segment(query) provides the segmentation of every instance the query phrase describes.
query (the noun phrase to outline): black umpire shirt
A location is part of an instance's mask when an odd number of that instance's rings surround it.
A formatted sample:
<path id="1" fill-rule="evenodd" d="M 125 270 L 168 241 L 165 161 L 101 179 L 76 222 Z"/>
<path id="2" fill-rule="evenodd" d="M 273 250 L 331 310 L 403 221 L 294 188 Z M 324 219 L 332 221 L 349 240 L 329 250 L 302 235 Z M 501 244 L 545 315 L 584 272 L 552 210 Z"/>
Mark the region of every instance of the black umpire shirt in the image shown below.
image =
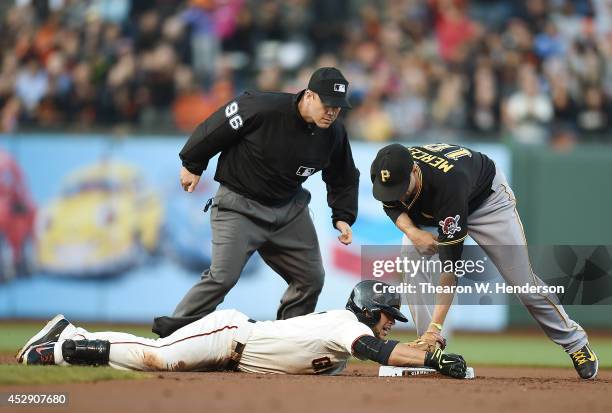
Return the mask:
<path id="1" fill-rule="evenodd" d="M 420 226 L 434 226 L 438 228 L 439 253 L 441 261 L 461 259 L 463 243 L 468 231 L 467 222 L 468 215 L 475 211 L 492 192 L 491 188 L 495 173 L 495 164 L 485 154 L 455 145 L 439 143 L 408 148 L 415 162 L 420 167 L 416 179 L 420 181 L 418 190 L 409 200 L 383 203 L 384 210 L 394 223 L 402 212 L 406 212 L 414 223 Z"/>
<path id="2" fill-rule="evenodd" d="M 221 152 L 215 175 L 215 180 L 242 195 L 268 206 L 279 206 L 288 203 L 299 191 L 303 182 L 316 172 L 322 171 L 322 177 L 327 186 L 327 200 L 332 212 L 333 225 L 340 220 L 352 225 L 356 219 L 359 171 L 355 167 L 348 138 L 343 124 L 337 120 L 327 129 L 319 128 L 314 124 L 307 123 L 298 112 L 298 103 L 305 91 L 295 95 L 286 93 L 266 93 L 247 91 L 214 113 L 197 127 L 181 151 L 180 156 L 183 166 L 193 174 L 202 175 L 212 157 Z"/>

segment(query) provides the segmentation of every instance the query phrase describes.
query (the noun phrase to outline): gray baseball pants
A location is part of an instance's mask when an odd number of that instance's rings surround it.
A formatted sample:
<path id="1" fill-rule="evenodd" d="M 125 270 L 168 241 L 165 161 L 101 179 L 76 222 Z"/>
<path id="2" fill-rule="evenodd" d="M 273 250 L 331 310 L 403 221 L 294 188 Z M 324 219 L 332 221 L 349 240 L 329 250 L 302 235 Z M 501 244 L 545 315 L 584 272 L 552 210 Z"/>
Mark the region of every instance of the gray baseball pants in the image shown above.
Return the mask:
<path id="1" fill-rule="evenodd" d="M 492 185 L 493 192 L 478 209 L 468 216 L 468 234 L 482 247 L 494 264 L 508 285 L 546 285 L 533 271 L 529 259 L 527 244 L 522 225 L 516 206 L 515 196 L 502 171 L 497 169 Z M 569 317 L 560 303 L 557 296 L 553 294 L 521 294 L 517 296 L 550 339 L 561 346 L 569 353 L 576 351 L 586 344 L 588 339 L 583 328 Z M 408 294 L 408 304 L 419 336 L 427 330 L 433 314 L 433 306 L 431 297 L 424 297 L 417 294 Z M 405 277 L 404 281 L 411 284 L 431 282 L 432 273 L 417 272 L 414 277 Z M 403 253 L 414 259 L 422 259 L 410 241 L 405 235 L 403 241 Z M 425 259 L 438 259 L 434 257 L 425 257 Z"/>
<path id="2" fill-rule="evenodd" d="M 310 193 L 303 188 L 288 204 L 278 207 L 266 206 L 234 192 L 222 185 L 216 194 L 211 208 L 212 244 L 212 258 L 210 268 L 203 273 L 200 280 L 187 293 L 177 306 L 172 317 L 159 317 L 154 320 L 153 331 L 164 337 L 186 324 L 212 313 L 236 283 L 248 259 L 256 250 L 266 263 L 287 282 L 288 287 L 281 299 L 277 314 L 277 319 L 285 319 L 313 312 L 324 283 L 324 270 L 317 235 L 309 211 Z"/>

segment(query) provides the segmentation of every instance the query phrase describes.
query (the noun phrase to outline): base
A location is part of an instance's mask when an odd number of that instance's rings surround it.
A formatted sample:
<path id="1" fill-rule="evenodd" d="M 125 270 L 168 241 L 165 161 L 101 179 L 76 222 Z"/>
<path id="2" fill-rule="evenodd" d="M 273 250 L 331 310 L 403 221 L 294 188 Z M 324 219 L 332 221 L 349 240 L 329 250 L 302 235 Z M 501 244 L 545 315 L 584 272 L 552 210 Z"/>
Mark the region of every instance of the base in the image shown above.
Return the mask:
<path id="1" fill-rule="evenodd" d="M 437 371 L 431 368 L 423 367 L 406 367 L 384 366 L 380 366 L 379 371 L 379 377 L 413 376 L 428 375 L 439 373 Z M 466 375 L 465 379 L 471 379 L 475 378 L 475 373 L 473 367 L 467 367 L 466 371 Z"/>

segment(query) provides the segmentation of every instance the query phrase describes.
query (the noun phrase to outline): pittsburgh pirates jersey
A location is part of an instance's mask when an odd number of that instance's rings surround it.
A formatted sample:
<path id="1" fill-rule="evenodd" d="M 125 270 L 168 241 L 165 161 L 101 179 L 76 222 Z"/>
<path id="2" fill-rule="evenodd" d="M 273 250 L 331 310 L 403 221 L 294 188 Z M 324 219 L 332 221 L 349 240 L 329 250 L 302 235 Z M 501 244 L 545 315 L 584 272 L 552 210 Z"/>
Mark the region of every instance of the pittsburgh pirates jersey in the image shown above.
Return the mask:
<path id="1" fill-rule="evenodd" d="M 343 370 L 351 356 L 353 343 L 360 337 L 367 335 L 374 336 L 370 328 L 357 320 L 355 314 L 347 310 L 335 310 L 319 313 L 314 313 L 285 320 L 257 322 L 253 327 L 252 333 L 246 344 L 238 367 L 241 371 L 257 373 L 305 374 L 337 374 Z"/>
<path id="2" fill-rule="evenodd" d="M 408 148 L 418 168 L 416 192 L 408 200 L 383 203 L 384 210 L 394 223 L 404 211 L 417 226 L 434 226 L 438 228 L 439 253 L 441 260 L 457 260 L 461 257 L 463 242 L 467 235 L 467 217 L 482 204 L 485 199 L 492 193 L 491 187 L 495 172 L 495 165 L 487 156 L 479 152 L 455 145 L 440 143 Z"/>
<path id="3" fill-rule="evenodd" d="M 355 167 L 346 131 L 341 121 L 337 120 L 328 128 L 319 128 L 313 123 L 307 123 L 298 112 L 298 103 L 304 92 L 296 94 L 282 93 L 264 93 L 247 91 L 225 106 L 221 108 L 198 126 L 180 152 L 183 167 L 199 176 L 206 169 L 211 158 L 221 151 L 214 179 L 227 186 L 233 191 L 266 205 L 275 206 L 287 204 L 299 191 L 302 183 L 310 176 L 320 171 L 327 186 L 328 203 L 332 211 L 332 222 L 340 220 L 352 225 L 357 215 L 357 198 L 359 171 Z"/>

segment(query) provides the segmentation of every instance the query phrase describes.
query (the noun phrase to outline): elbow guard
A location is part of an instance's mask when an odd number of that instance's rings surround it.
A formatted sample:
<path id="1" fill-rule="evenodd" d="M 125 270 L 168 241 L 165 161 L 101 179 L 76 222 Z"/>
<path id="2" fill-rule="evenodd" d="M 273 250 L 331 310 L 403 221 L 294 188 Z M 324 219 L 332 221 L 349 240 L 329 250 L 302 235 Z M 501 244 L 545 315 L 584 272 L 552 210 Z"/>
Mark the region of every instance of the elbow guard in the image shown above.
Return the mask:
<path id="1" fill-rule="evenodd" d="M 384 341 L 373 336 L 366 335 L 358 338 L 353 345 L 353 352 L 355 356 L 361 359 L 366 359 L 374 361 L 382 365 L 387 365 L 390 356 L 395 346 L 400 342 L 393 340 L 388 340 Z"/>

